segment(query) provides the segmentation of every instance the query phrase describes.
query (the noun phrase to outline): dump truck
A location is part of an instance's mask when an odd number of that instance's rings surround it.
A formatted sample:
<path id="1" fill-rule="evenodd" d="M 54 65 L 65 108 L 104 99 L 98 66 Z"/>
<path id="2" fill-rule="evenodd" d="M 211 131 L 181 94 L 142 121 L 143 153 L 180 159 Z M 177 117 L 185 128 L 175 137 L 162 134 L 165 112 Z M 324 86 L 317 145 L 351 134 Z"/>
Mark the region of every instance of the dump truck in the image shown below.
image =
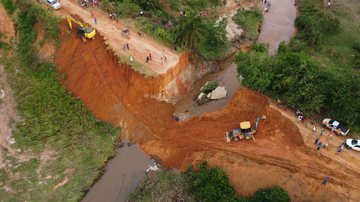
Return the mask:
<path id="1" fill-rule="evenodd" d="M 261 115 L 256 119 L 254 127 L 251 127 L 251 123 L 248 121 L 240 122 L 239 126 L 241 127 L 235 129 L 231 131 L 227 131 L 225 134 L 225 141 L 229 143 L 229 142 L 234 141 L 236 142 L 243 139 L 247 140 L 252 139 L 255 141 L 255 140 L 254 136 L 253 136 L 257 129 L 260 121 L 265 120 L 266 120 L 266 116 L 265 115 Z"/>

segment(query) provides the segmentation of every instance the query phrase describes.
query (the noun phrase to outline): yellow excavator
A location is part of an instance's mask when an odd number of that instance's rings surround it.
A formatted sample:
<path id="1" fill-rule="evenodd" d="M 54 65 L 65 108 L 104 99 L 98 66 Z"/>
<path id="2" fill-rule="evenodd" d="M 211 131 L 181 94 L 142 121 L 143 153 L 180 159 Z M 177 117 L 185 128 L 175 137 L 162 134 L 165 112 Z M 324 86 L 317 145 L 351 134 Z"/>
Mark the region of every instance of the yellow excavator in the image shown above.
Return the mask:
<path id="1" fill-rule="evenodd" d="M 253 128 L 251 128 L 251 125 L 249 121 L 245 121 L 240 123 L 240 127 L 233 130 L 225 133 L 225 142 L 231 142 L 231 140 L 236 142 L 243 139 L 247 140 L 252 139 L 255 141 L 255 139 L 253 135 L 256 131 L 258 127 L 260 121 L 265 120 L 266 120 L 266 116 L 265 115 L 261 115 L 256 119 L 255 124 Z"/>
<path id="2" fill-rule="evenodd" d="M 94 38 L 96 34 L 96 30 L 94 28 L 88 27 L 84 22 L 84 24 L 80 22 L 69 16 L 66 17 L 70 28 L 72 31 L 72 22 L 73 22 L 79 25 L 79 27 L 77 31 L 78 34 L 85 43 L 86 41 L 86 39 L 94 39 Z"/>

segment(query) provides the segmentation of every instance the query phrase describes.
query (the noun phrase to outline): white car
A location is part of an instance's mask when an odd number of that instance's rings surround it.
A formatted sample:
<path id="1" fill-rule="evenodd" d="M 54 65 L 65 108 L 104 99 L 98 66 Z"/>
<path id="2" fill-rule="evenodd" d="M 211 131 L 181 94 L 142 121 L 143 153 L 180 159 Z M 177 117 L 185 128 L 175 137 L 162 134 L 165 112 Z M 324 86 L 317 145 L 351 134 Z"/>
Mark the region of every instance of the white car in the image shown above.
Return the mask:
<path id="1" fill-rule="evenodd" d="M 337 121 L 327 118 L 325 118 L 322 122 L 323 125 L 332 130 L 338 134 L 344 136 L 346 136 L 349 132 L 350 130 L 341 124 Z"/>
<path id="2" fill-rule="evenodd" d="M 48 5 L 52 7 L 52 8 L 56 10 L 60 8 L 61 8 L 61 4 L 56 0 L 45 0 Z"/>
<path id="3" fill-rule="evenodd" d="M 360 151 L 360 140 L 352 139 L 346 139 L 345 143 L 345 147 L 349 149 L 354 149 L 352 150 Z"/>

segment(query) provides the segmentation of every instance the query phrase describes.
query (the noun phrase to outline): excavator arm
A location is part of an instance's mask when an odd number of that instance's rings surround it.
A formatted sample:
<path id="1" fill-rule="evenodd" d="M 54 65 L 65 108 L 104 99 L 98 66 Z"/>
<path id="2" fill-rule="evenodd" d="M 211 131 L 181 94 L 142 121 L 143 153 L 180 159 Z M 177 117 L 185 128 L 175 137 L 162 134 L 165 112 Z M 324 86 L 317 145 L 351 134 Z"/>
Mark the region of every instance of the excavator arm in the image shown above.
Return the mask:
<path id="1" fill-rule="evenodd" d="M 73 22 L 79 25 L 79 28 L 78 33 L 81 33 L 81 37 L 86 41 L 86 39 L 84 38 L 92 39 L 94 38 L 96 34 L 96 30 L 93 28 L 91 28 L 76 20 L 70 16 L 68 16 L 66 17 L 70 28 L 72 31 L 72 24 Z"/>
<path id="2" fill-rule="evenodd" d="M 264 115 L 259 116 L 256 120 L 255 123 L 255 124 L 252 130 L 254 134 L 256 131 L 260 121 L 265 120 L 266 120 L 266 116 Z"/>

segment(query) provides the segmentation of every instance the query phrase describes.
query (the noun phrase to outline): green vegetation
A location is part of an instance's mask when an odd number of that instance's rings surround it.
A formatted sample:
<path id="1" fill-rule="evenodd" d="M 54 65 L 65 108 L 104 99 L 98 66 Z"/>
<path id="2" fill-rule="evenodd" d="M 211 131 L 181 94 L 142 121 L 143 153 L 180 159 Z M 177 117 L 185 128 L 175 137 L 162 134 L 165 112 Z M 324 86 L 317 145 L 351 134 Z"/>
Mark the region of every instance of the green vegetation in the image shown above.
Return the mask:
<path id="1" fill-rule="evenodd" d="M 8 14 L 11 15 L 13 14 L 16 8 L 12 0 L 1 0 L 1 2 Z"/>
<path id="2" fill-rule="evenodd" d="M 255 10 L 249 10 L 239 9 L 236 15 L 234 15 L 233 19 L 235 23 L 241 27 L 244 31 L 244 36 L 252 40 L 256 40 L 259 34 L 259 27 L 262 20 L 262 14 L 260 9 L 258 8 L 253 9 Z"/>
<path id="3" fill-rule="evenodd" d="M 196 172 L 191 165 L 188 170 L 180 175 L 176 171 L 170 170 L 165 170 L 158 173 L 150 173 L 145 180 L 131 195 L 129 201 L 134 201 L 138 202 L 147 201 L 195 201 L 212 202 L 216 201 L 237 202 L 290 202 L 290 198 L 287 192 L 281 188 L 277 186 L 259 190 L 250 197 L 242 197 L 237 195 L 226 174 L 224 171 L 217 167 L 209 168 L 206 162 L 202 162 Z"/>
<path id="4" fill-rule="evenodd" d="M 291 201 L 290 197 L 287 192 L 282 189 L 281 187 L 275 186 L 273 187 L 256 191 L 249 199 L 249 202 L 289 202 Z"/>
<path id="5" fill-rule="evenodd" d="M 300 15 L 296 20 L 295 24 L 299 31 L 298 35 L 296 38 L 308 45 L 306 50 L 308 54 L 321 63 L 322 66 L 336 71 L 344 68 L 350 70 L 358 66 L 356 61 L 359 61 L 357 56 L 359 52 L 356 48 L 352 48 L 360 43 L 360 2 L 355 0 L 335 1 L 332 10 L 321 7 L 316 1 L 308 0 L 303 0 L 300 5 Z"/>
<path id="6" fill-rule="evenodd" d="M 189 51 L 193 56 L 198 57 L 205 59 L 219 59 L 225 55 L 226 51 L 227 43 L 226 44 L 227 37 L 226 39 L 225 22 L 216 23 L 212 21 L 207 21 L 202 17 L 191 14 L 185 18 L 182 18 L 178 27 L 177 26 L 175 44 Z"/>
<path id="7" fill-rule="evenodd" d="M 360 132 L 360 87 L 360 73 L 355 69 L 359 67 L 360 50 L 359 19 L 360 8 L 351 4 L 360 5 L 360 1 L 348 0 L 335 3 L 333 12 L 321 7 L 316 1 L 305 0 L 300 3 L 300 14 L 297 18 L 295 24 L 298 29 L 298 34 L 288 45 L 280 44 L 277 57 L 271 58 L 267 54 L 266 45 L 254 45 L 251 54 L 241 53 L 237 56 L 238 72 L 244 76 L 244 84 L 270 96 L 280 99 L 293 108 L 298 108 L 310 115 L 316 113 L 339 120 L 348 126 L 355 133 Z"/>
<path id="8" fill-rule="evenodd" d="M 7 166 L 0 173 L 1 182 L 8 183 L 8 188 L 14 190 L 15 194 L 0 188 L 1 200 L 8 201 L 76 201 L 81 199 L 84 190 L 88 189 L 99 174 L 99 171 L 107 158 L 115 153 L 114 146 L 119 130 L 107 123 L 99 121 L 87 110 L 82 102 L 73 96 L 61 85 L 54 65 L 40 61 L 35 54 L 33 44 L 36 38 L 36 33 L 34 26 L 38 23 L 44 28 L 47 36 L 56 38 L 58 31 L 57 24 L 53 24 L 56 19 L 29 1 L 22 1 L 17 4 L 18 8 L 15 18 L 20 38 L 18 43 L 16 56 L 7 58 L 1 61 L 6 67 L 8 78 L 12 87 L 17 104 L 17 110 L 21 119 L 16 125 L 13 136 L 16 140 L 15 148 L 23 151 L 16 156 L 6 155 Z M 22 155 L 28 156 L 29 160 L 19 160 Z M 13 177 L 16 172 L 18 177 Z"/>
<path id="9" fill-rule="evenodd" d="M 213 7 L 220 6 L 222 1 L 220 0 L 182 0 L 182 4 L 185 6 L 189 6 L 191 9 L 196 10 L 203 10 L 209 8 L 209 7 Z"/>
<path id="10" fill-rule="evenodd" d="M 188 171 L 183 175 L 188 179 L 191 192 L 195 197 L 198 201 L 210 202 L 217 201 L 238 201 L 238 197 L 234 189 L 230 183 L 228 177 L 224 171 L 216 167 L 209 168 L 206 162 L 202 162 L 199 166 L 199 171 L 195 172 L 193 167 L 189 167 Z"/>
<path id="11" fill-rule="evenodd" d="M 143 32 L 144 32 L 156 39 L 165 43 L 165 44 L 170 45 L 173 43 L 175 36 L 173 30 L 169 29 L 167 29 L 164 27 L 157 24 L 153 23 L 148 19 L 143 17 L 140 17 L 136 19 L 136 27 Z"/>
<path id="12" fill-rule="evenodd" d="M 104 0 L 102 3 L 103 10 L 113 13 L 117 13 L 121 17 L 130 17 L 135 18 L 135 26 L 141 31 L 164 43 L 168 46 L 174 47 L 177 51 L 184 49 L 190 52 L 195 59 L 216 60 L 222 58 L 226 53 L 227 41 L 225 27 L 225 21 L 216 24 L 216 19 L 198 15 L 199 11 L 218 6 L 221 4 L 221 0 L 191 0 L 183 1 L 169 0 L 168 5 L 175 10 L 186 11 L 186 17 L 181 17 L 173 12 L 164 7 L 163 2 L 158 0 L 137 0 L 133 1 L 127 0 Z M 140 11 L 143 11 L 143 15 L 140 15 Z"/>
<path id="13" fill-rule="evenodd" d="M 207 94 L 211 92 L 218 87 L 218 82 L 216 81 L 209 81 L 211 82 L 207 82 L 201 89 L 202 92 Z"/>
<path id="14" fill-rule="evenodd" d="M 0 49 L 1 49 L 7 52 L 10 48 L 9 44 L 3 40 L 6 40 L 6 36 L 1 32 L 0 33 Z"/>
<path id="15" fill-rule="evenodd" d="M 282 44 L 279 49 L 277 56 L 272 58 L 265 52 L 240 53 L 237 57 L 236 62 L 238 66 L 238 72 L 244 76 L 243 84 L 275 98 L 279 98 L 291 107 L 300 109 L 308 114 L 317 113 L 321 113 L 327 116 L 331 116 L 348 124 L 353 129 L 359 130 L 360 122 L 360 104 L 358 101 L 360 98 L 360 78 L 358 74 L 353 74 L 348 71 L 343 71 L 333 72 L 323 68 L 309 56 L 302 52 L 296 52 L 297 44 L 295 41 L 287 47 Z"/>
<path id="16" fill-rule="evenodd" d="M 139 186 L 135 190 L 129 197 L 129 201 L 137 202 L 148 201 L 179 201 L 194 202 L 196 201 L 193 196 L 190 195 L 190 191 L 187 180 L 183 176 L 178 174 L 176 170 L 164 170 L 164 171 L 152 173 L 146 177 L 144 182 Z"/>

